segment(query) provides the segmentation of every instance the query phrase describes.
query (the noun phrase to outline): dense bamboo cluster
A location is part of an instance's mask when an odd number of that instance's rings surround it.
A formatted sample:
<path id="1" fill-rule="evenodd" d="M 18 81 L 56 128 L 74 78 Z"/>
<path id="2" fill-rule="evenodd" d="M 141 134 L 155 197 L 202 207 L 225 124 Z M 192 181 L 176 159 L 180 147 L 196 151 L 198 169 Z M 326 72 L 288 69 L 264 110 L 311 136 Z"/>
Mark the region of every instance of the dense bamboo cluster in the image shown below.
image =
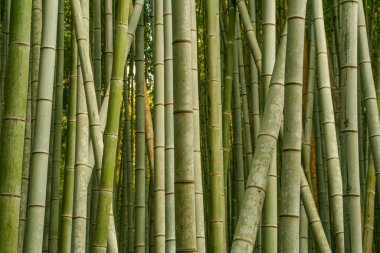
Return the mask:
<path id="1" fill-rule="evenodd" d="M 1 0 L 0 8 L 0 253 L 85 253 L 154 253 L 194 252 L 203 253 L 296 253 L 301 252 L 372 253 L 380 250 L 380 2 L 372 0 L 160 0 Z"/>

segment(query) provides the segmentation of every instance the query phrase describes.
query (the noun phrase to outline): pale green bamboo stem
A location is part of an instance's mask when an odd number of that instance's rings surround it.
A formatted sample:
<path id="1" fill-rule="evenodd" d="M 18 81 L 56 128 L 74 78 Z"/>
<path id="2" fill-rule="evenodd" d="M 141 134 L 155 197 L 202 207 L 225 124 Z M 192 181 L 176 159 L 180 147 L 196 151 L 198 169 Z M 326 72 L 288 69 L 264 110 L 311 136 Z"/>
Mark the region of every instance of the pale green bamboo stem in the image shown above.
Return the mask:
<path id="1" fill-rule="evenodd" d="M 194 151 L 193 140 L 194 136 L 193 115 L 193 98 L 192 94 L 193 86 L 193 78 L 191 68 L 191 1 L 177 0 L 179 1 L 172 1 L 173 24 L 173 85 L 173 93 L 174 105 L 173 109 L 174 117 L 174 147 L 174 164 L 175 168 L 174 181 L 175 202 L 176 252 L 197 252 L 196 237 L 195 195 L 194 156 Z M 219 205 L 223 208 L 225 206 Z M 221 239 L 223 244 L 223 237 Z"/>
<path id="2" fill-rule="evenodd" d="M 253 57 L 255 61 L 258 72 L 260 75 L 262 72 L 262 57 L 260 49 L 257 40 L 256 35 L 254 31 L 246 5 L 244 0 L 238 0 L 236 3 L 239 9 L 239 11 L 241 18 L 246 34 Z"/>
<path id="3" fill-rule="evenodd" d="M 341 138 L 342 174 L 343 174 L 344 210 L 345 223 L 344 226 L 347 236 L 345 236 L 345 250 L 348 252 L 362 252 L 361 216 L 360 195 L 359 157 L 358 142 L 358 124 L 357 91 L 358 82 L 357 77 L 358 55 L 358 1 L 340 1 L 340 7 L 342 12 L 341 19 L 341 23 L 342 27 L 340 33 L 341 47 L 340 64 L 340 83 L 343 94 L 341 99 L 343 115 L 342 120 Z"/>
<path id="4" fill-rule="evenodd" d="M 165 57 L 164 66 L 164 71 L 165 93 L 164 97 L 165 105 L 165 176 L 165 252 L 170 253 L 174 253 L 176 249 L 175 246 L 175 214 L 174 191 L 174 134 L 173 111 L 173 60 L 172 37 L 172 11 L 171 0 L 164 0 L 164 43 L 165 41 L 164 50 Z"/>
<path id="5" fill-rule="evenodd" d="M 210 166 L 209 170 L 210 190 L 210 195 L 209 199 L 210 203 L 210 215 L 209 217 L 210 239 L 209 247 L 210 251 L 224 253 L 226 250 L 224 243 L 225 233 L 224 225 L 225 221 L 224 203 L 223 162 L 221 127 L 221 110 L 220 106 L 221 100 L 221 93 L 219 65 L 220 64 L 218 46 L 219 38 L 219 21 L 218 14 L 219 6 L 218 1 L 214 0 L 206 1 L 207 31 L 206 39 L 207 43 L 207 59 L 208 65 L 207 82 L 207 93 L 209 104 L 208 138 L 210 145 Z"/>
<path id="6" fill-rule="evenodd" d="M 163 0 L 155 0 L 154 9 L 155 14 L 154 17 L 154 56 L 154 118 L 154 171 L 155 169 L 153 191 L 154 213 L 153 236 L 154 238 L 154 252 L 159 253 L 165 252 L 165 123 L 164 118 L 165 114 L 164 101 L 164 27 L 163 12 L 164 4 Z"/>
<path id="7" fill-rule="evenodd" d="M 101 0 L 94 0 L 93 3 L 93 52 L 92 56 L 93 56 L 94 79 L 96 94 L 98 109 L 101 105 L 102 71 L 102 37 L 101 31 L 102 33 L 101 26 L 102 21 L 101 10 Z"/>
<path id="8" fill-rule="evenodd" d="M 280 208 L 279 219 L 280 223 L 279 230 L 279 247 L 281 253 L 299 252 L 299 235 L 300 229 L 299 225 L 300 219 L 300 181 L 299 168 L 301 160 L 302 130 L 302 98 L 303 68 L 304 40 L 305 19 L 306 9 L 306 0 L 289 1 L 288 22 L 288 40 L 286 53 L 285 78 L 284 123 L 284 128 L 282 148 L 281 192 Z"/>
<path id="9" fill-rule="evenodd" d="M 43 240 L 43 227 L 45 210 L 46 190 L 49 150 L 49 144 L 50 138 L 45 134 L 50 132 L 51 126 L 53 96 L 54 72 L 56 53 L 57 28 L 58 10 L 58 0 L 52 1 L 43 1 L 43 21 L 40 65 L 39 72 L 39 82 L 37 98 L 36 113 L 36 125 L 34 131 L 34 139 L 37 140 L 33 143 L 32 154 L 28 204 L 27 215 L 27 222 L 24 248 L 24 252 L 41 252 Z"/>
<path id="10" fill-rule="evenodd" d="M 373 253 L 373 245 L 374 239 L 373 241 L 374 233 L 375 204 L 376 184 L 376 177 L 374 164 L 372 158 L 369 165 L 366 186 L 366 192 L 365 213 L 364 217 L 363 238 L 363 253 Z"/>
<path id="11" fill-rule="evenodd" d="M 362 89 L 363 96 L 363 100 L 366 110 L 366 116 L 368 127 L 368 131 L 371 148 L 376 174 L 377 181 L 376 182 L 376 192 L 378 200 L 379 202 L 380 198 L 380 136 L 379 113 L 376 96 L 376 92 L 375 83 L 373 77 L 367 35 L 362 5 L 362 1 L 359 1 L 359 30 L 358 28 L 359 36 L 359 58 L 360 74 Z M 380 80 L 379 76 L 378 79 Z"/>
<path id="12" fill-rule="evenodd" d="M 7 66 L 2 64 L 4 72 L 8 73 L 4 81 L 7 85 L 4 88 L 4 110 L 2 115 L 2 121 L 3 131 L 1 131 L 1 141 L 0 158 L 1 160 L 0 173 L 2 180 L 0 187 L 0 208 L 2 215 L 0 222 L 0 237 L 2 242 L 0 245 L 0 251 L 7 253 L 17 252 L 18 242 L 19 213 L 21 192 L 22 160 L 21 158 L 23 154 L 25 129 L 25 121 L 27 109 L 28 76 L 29 70 L 30 35 L 31 25 L 31 16 L 32 2 L 13 0 L 11 6 L 5 6 L 11 9 L 6 9 L 6 20 L 10 14 L 10 20 L 5 23 L 11 24 L 9 39 Z M 5 3 L 10 5 L 10 0 Z"/>
<path id="13" fill-rule="evenodd" d="M 319 94 L 318 95 L 319 103 L 321 107 L 321 123 L 324 135 L 323 138 L 325 145 L 326 153 L 325 151 L 326 157 L 328 185 L 328 191 L 330 199 L 331 210 L 331 214 L 333 225 L 334 252 L 344 252 L 344 238 L 343 205 L 343 196 L 342 180 L 339 156 L 339 152 L 335 125 L 333 101 L 332 99 L 330 83 L 330 78 L 328 66 L 326 35 L 325 33 L 322 4 L 322 1 L 318 0 L 313 1 L 313 14 L 314 18 L 313 25 L 316 43 L 318 84 L 317 85 Z"/>
<path id="14" fill-rule="evenodd" d="M 41 41 L 42 19 L 42 0 L 33 0 L 32 3 L 32 18 L 31 22 L 32 26 L 31 43 L 31 64 L 30 68 L 31 96 L 31 137 L 33 136 L 34 132 L 36 102 L 39 73 L 40 49 Z M 25 229 L 27 206 L 28 191 L 29 179 L 30 162 L 31 150 L 29 150 L 29 158 L 27 162 L 29 167 L 28 171 L 24 171 L 22 178 L 22 191 L 20 211 L 19 234 L 19 241 L 18 252 L 22 252 L 24 243 Z M 32 142 L 31 145 L 32 148 Z"/>
<path id="15" fill-rule="evenodd" d="M 108 90 L 109 85 L 110 85 L 112 70 L 114 44 L 113 37 L 114 24 L 113 23 L 113 1 L 111 0 L 105 0 L 104 3 L 103 13 L 104 17 L 104 51 L 104 66 L 103 64 L 104 72 L 104 91 Z"/>
<path id="16" fill-rule="evenodd" d="M 141 14 L 139 23 L 137 27 L 136 36 L 136 54 L 135 56 L 136 72 L 136 129 L 135 168 L 135 226 L 134 247 L 135 253 L 145 253 L 146 242 L 145 241 L 145 225 L 146 221 L 145 214 L 145 197 L 146 193 L 145 186 L 146 182 L 145 175 L 145 127 L 144 104 L 144 52 L 143 48 L 144 44 L 144 16 Z"/>

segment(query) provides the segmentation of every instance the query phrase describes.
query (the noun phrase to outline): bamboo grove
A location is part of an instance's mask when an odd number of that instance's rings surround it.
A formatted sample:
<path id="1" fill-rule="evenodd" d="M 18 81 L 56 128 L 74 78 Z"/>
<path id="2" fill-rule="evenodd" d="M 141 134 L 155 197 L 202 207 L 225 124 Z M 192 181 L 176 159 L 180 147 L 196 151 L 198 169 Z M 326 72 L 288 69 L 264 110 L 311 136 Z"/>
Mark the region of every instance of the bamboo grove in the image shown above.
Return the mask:
<path id="1" fill-rule="evenodd" d="M 380 252 L 380 2 L 375 0 L 39 0 L 0 0 L 0 253 L 118 253 L 208 252 L 213 253 L 291 253 L 308 252 L 365 253 Z"/>

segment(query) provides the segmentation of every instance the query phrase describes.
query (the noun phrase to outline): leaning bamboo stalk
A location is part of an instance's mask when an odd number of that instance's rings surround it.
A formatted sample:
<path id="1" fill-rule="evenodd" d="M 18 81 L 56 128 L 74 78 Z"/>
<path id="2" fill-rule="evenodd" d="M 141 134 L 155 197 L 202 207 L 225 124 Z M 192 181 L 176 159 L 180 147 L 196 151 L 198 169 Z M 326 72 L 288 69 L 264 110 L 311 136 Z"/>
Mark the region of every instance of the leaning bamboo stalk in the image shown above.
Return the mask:
<path id="1" fill-rule="evenodd" d="M 260 132 L 257 141 L 257 145 L 250 167 L 250 173 L 248 177 L 244 198 L 244 203 L 240 213 L 232 245 L 231 253 L 252 252 L 255 242 L 260 217 L 267 184 L 267 179 L 270 166 L 273 158 L 281 123 L 284 101 L 284 79 L 286 40 L 286 32 L 281 40 L 268 94 L 268 99 L 269 103 L 265 106 L 264 113 L 262 118 Z"/>
<path id="2" fill-rule="evenodd" d="M 369 165 L 366 186 L 366 196 L 364 221 L 363 234 L 363 253 L 370 253 L 374 251 L 372 249 L 374 240 L 374 229 L 375 223 L 374 225 L 375 215 L 375 206 L 376 184 L 376 177 L 374 164 L 372 158 Z"/>
<path id="3" fill-rule="evenodd" d="M 104 153 L 102 163 L 102 175 L 100 179 L 99 190 L 99 195 L 94 238 L 93 239 L 91 252 L 107 252 L 107 233 L 110 221 L 109 216 L 111 209 L 113 187 L 118 138 L 118 132 L 122 99 L 121 101 L 123 85 L 124 68 L 126 61 L 126 44 L 128 27 L 129 5 L 129 0 L 122 0 L 118 2 L 117 15 L 115 30 L 116 34 L 115 39 L 115 57 L 113 57 L 112 71 L 112 75 L 110 87 L 110 101 L 113 101 L 108 108 L 107 117 L 107 121 L 104 136 Z"/>
<path id="4" fill-rule="evenodd" d="M 365 25 L 364 15 L 363 10 L 362 1 L 359 1 L 359 18 L 358 22 L 359 28 L 358 30 L 359 34 L 359 57 L 358 61 L 360 68 L 360 74 L 362 89 L 363 96 L 363 100 L 366 110 L 366 119 L 368 122 L 368 130 L 370 141 L 371 149 L 373 157 L 376 174 L 377 181 L 376 182 L 376 192 L 378 200 L 380 200 L 380 135 L 379 114 L 376 96 L 376 90 L 372 70 L 367 35 L 367 31 Z"/>
<path id="5" fill-rule="evenodd" d="M 313 1 L 314 31 L 316 43 L 317 63 L 318 82 L 317 84 L 319 93 L 318 97 L 321 107 L 321 122 L 324 134 L 324 140 L 326 151 L 326 160 L 328 171 L 327 175 L 331 209 L 331 213 L 333 225 L 334 251 L 339 252 L 344 252 L 343 198 L 342 195 L 343 195 L 342 180 L 337 139 L 333 107 L 333 102 L 331 92 L 329 71 L 328 67 L 327 48 L 322 6 L 322 1 L 318 0 Z"/>

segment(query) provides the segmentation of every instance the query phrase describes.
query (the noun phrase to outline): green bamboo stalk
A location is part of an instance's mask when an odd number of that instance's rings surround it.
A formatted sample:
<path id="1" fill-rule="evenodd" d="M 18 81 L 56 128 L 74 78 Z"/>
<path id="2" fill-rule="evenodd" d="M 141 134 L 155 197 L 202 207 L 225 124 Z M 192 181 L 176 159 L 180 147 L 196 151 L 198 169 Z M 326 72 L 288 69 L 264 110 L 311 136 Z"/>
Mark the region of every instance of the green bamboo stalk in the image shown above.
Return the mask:
<path id="1" fill-rule="evenodd" d="M 274 150 L 275 150 L 282 117 L 284 101 L 284 77 L 286 45 L 286 34 L 285 32 L 281 41 L 269 89 L 267 101 L 271 101 L 265 107 L 261 123 L 260 132 L 258 136 L 256 149 L 250 167 L 250 173 L 248 177 L 244 198 L 244 203 L 240 213 L 230 253 L 252 252 L 254 246 L 259 225 L 258 226 L 261 213 L 263 200 L 264 201 L 269 169 L 273 159 Z M 284 30 L 286 33 L 286 27 Z"/>
<path id="2" fill-rule="evenodd" d="M 143 48 L 144 44 L 144 15 L 141 15 L 139 23 L 137 27 L 136 36 L 136 54 L 135 56 L 136 72 L 136 131 L 135 166 L 135 226 L 134 247 L 135 253 L 145 253 L 146 242 L 145 241 L 145 225 L 146 221 L 145 216 L 145 197 L 146 193 L 145 186 L 145 129 L 144 102 L 144 52 Z"/>
<path id="3" fill-rule="evenodd" d="M 31 45 L 32 43 L 31 52 L 32 58 L 31 77 L 32 89 L 31 93 L 32 99 L 32 138 L 34 134 L 35 123 L 36 107 L 37 94 L 39 79 L 40 55 L 41 40 L 42 28 L 42 0 L 33 0 L 32 7 L 32 31 Z"/>
<path id="4" fill-rule="evenodd" d="M 362 89 L 363 96 L 363 100 L 366 111 L 366 117 L 367 121 L 369 138 L 376 172 L 376 190 L 378 201 L 380 200 L 380 139 L 377 133 L 380 133 L 379 118 L 379 109 L 377 104 L 375 83 L 373 77 L 367 35 L 362 5 L 362 1 L 359 1 L 359 18 L 358 22 L 359 28 L 358 30 L 359 51 L 358 59 L 360 68 L 360 74 Z M 379 76 L 377 80 L 380 80 Z"/>
<path id="5" fill-rule="evenodd" d="M 74 21 L 80 62 L 82 68 L 83 80 L 85 91 L 90 127 L 90 135 L 94 152 L 95 164 L 98 175 L 100 175 L 100 168 L 102 163 L 103 145 L 103 136 L 101 128 L 98 109 L 97 105 L 95 89 L 93 80 L 93 73 L 91 67 L 91 62 L 89 52 L 88 18 L 87 13 L 83 18 L 82 8 L 80 4 L 79 0 L 72 0 L 72 13 L 74 17 Z M 107 95 L 107 89 L 106 92 Z"/>
<path id="6" fill-rule="evenodd" d="M 3 10 L 4 8 L 4 20 L 2 23 L 2 36 L 1 40 L 2 44 L 1 49 L 1 58 L 0 67 L 1 65 L 0 74 L 0 98 L 3 103 L 4 101 L 4 91 L 6 79 L 6 75 L 7 65 L 9 50 L 10 22 L 11 22 L 10 18 L 11 12 L 11 0 L 5 0 L 4 3 Z M 0 117 L 2 118 L 4 108 L 2 103 L 0 106 Z M 2 122 L 0 122 L 0 130 L 1 132 L 1 128 Z"/>
<path id="7" fill-rule="evenodd" d="M 164 4 L 163 0 L 155 0 L 154 9 L 155 14 L 154 17 L 154 56 L 153 54 L 154 60 L 154 168 L 155 172 L 154 177 L 153 193 L 154 211 L 153 238 L 154 236 L 154 252 L 165 252 L 165 123 L 164 118 L 165 114 L 164 101 L 164 29 L 163 10 Z"/>
<path id="8" fill-rule="evenodd" d="M 199 91 L 198 82 L 198 64 L 197 35 L 196 12 L 196 4 L 195 0 L 192 0 L 190 4 L 191 26 L 191 50 L 192 84 L 193 118 L 194 136 L 193 140 L 194 158 L 194 169 L 195 191 L 195 204 L 196 226 L 196 233 L 197 253 L 205 253 L 206 251 L 205 222 L 203 184 L 202 176 L 201 157 L 201 151 L 200 134 L 201 136 L 199 117 L 199 98 L 198 89 Z"/>
<path id="9" fill-rule="evenodd" d="M 174 105 L 173 109 L 174 117 L 174 147 L 174 157 L 175 173 L 174 177 L 175 191 L 175 214 L 176 252 L 197 252 L 196 237 L 195 197 L 194 168 L 194 152 L 193 140 L 194 136 L 193 115 L 193 98 L 192 94 L 193 86 L 193 80 L 191 68 L 191 1 L 177 0 L 179 1 L 172 1 L 173 24 L 173 81 Z"/>
<path id="10" fill-rule="evenodd" d="M 51 206 L 49 221 L 49 252 L 57 252 L 58 248 L 59 218 L 59 214 L 60 210 L 59 206 L 60 188 L 60 180 L 61 158 L 62 127 L 63 93 L 64 57 L 64 0 L 59 0 L 57 32 L 57 48 L 56 63 L 55 96 L 54 101 L 55 105 L 54 126 L 54 136 L 52 170 Z"/>
<path id="11" fill-rule="evenodd" d="M 337 139 L 333 107 L 333 102 L 331 92 L 329 71 L 328 67 L 327 48 L 322 5 L 322 1 L 313 1 L 313 11 L 314 19 L 313 24 L 316 43 L 318 84 L 318 95 L 319 103 L 321 107 L 321 123 L 324 135 L 324 140 L 326 152 L 326 157 L 328 185 L 328 191 L 330 198 L 331 214 L 333 225 L 334 252 L 344 252 L 344 241 L 343 204 L 342 194 L 343 196 L 342 180 Z"/>
<path id="12" fill-rule="evenodd" d="M 280 243 L 279 247 L 281 252 L 299 252 L 299 246 L 300 190 L 300 178 L 299 167 L 301 163 L 301 154 L 302 132 L 298 130 L 302 129 L 302 94 L 303 72 L 304 34 L 305 23 L 306 1 L 302 0 L 289 1 L 288 22 L 288 40 L 286 53 L 285 76 L 284 124 L 284 129 L 282 147 L 281 195 L 279 220 L 280 219 L 279 233 Z"/>
<path id="13" fill-rule="evenodd" d="M 223 157 L 224 179 L 224 186 L 225 196 L 228 196 L 227 191 L 227 182 L 228 174 L 230 170 L 229 166 L 230 162 L 231 145 L 230 141 L 231 123 L 232 83 L 234 52 L 235 25 L 236 17 L 236 12 L 235 7 L 231 6 L 228 11 L 228 21 L 227 44 L 226 53 L 224 82 L 223 97 L 223 114 L 222 118 L 223 140 Z"/>
<path id="14" fill-rule="evenodd" d="M 75 33 L 74 29 L 72 29 L 71 48 L 71 71 L 69 91 L 68 125 L 65 170 L 62 203 L 61 221 L 59 237 L 59 252 L 64 253 L 71 253 L 72 229 L 72 223 L 74 187 L 74 176 L 75 156 L 76 148 L 75 150 L 76 130 L 76 114 L 77 92 L 77 58 L 78 60 Z"/>
<path id="15" fill-rule="evenodd" d="M 357 50 L 358 42 L 358 1 L 353 1 L 349 2 L 341 1 L 340 6 L 342 12 L 341 19 L 341 23 L 342 27 L 340 32 L 341 48 L 340 63 L 341 61 L 340 72 L 340 83 L 343 94 L 341 99 L 343 115 L 342 120 L 341 139 L 342 169 L 343 179 L 344 203 L 345 230 L 347 234 L 345 240 L 346 252 L 362 252 L 361 216 L 360 195 L 359 157 L 358 142 L 358 131 L 357 82 L 358 48 Z"/>
<path id="16" fill-rule="evenodd" d="M 240 86 L 238 57 L 238 31 L 240 28 L 238 20 L 240 19 L 236 14 L 235 31 L 235 41 L 233 45 L 234 49 L 233 74 L 233 89 L 232 91 L 233 97 L 233 157 L 234 165 L 232 170 L 234 181 L 234 193 L 236 200 L 236 204 L 232 207 L 237 210 L 233 210 L 234 217 L 233 232 L 236 225 L 236 222 L 238 215 L 242 208 L 243 202 L 243 197 L 245 188 L 244 175 L 243 145 L 242 126 L 242 117 L 240 95 Z"/>
<path id="17" fill-rule="evenodd" d="M 164 66 L 164 78 L 165 85 L 164 89 L 165 113 L 164 118 L 165 116 L 165 252 L 170 253 L 174 253 L 176 249 L 175 246 L 175 214 L 174 191 L 174 134 L 173 111 L 173 59 L 172 36 L 172 9 L 171 0 L 164 0 L 164 43 L 165 41 L 164 50 L 165 57 Z"/>
<path id="18" fill-rule="evenodd" d="M 31 19 L 31 11 L 32 5 L 31 1 L 20 1 L 14 0 L 10 8 L 10 27 L 8 55 L 6 70 L 7 75 L 5 81 L 6 85 L 4 88 L 4 109 L 2 117 L 2 121 L 3 131 L 1 131 L 1 139 L 2 143 L 0 151 L 0 157 L 1 165 L 0 173 L 2 180 L 0 187 L 0 208 L 2 215 L 2 219 L 0 219 L 0 237 L 2 241 L 0 248 L 0 252 L 17 252 L 18 242 L 18 236 L 19 214 L 21 191 L 22 159 L 24 145 L 25 123 L 27 108 L 28 76 L 29 70 L 30 34 L 31 27 L 30 23 Z"/>
<path id="19" fill-rule="evenodd" d="M 373 252 L 373 245 L 374 229 L 375 207 L 376 182 L 376 177 L 374 164 L 372 158 L 369 165 L 366 188 L 366 197 L 364 221 L 363 234 L 363 253 L 369 253 Z"/>
<path id="20" fill-rule="evenodd" d="M 331 252 L 331 250 L 320 219 L 317 208 L 313 199 L 313 195 L 310 187 L 307 181 L 307 179 L 301 167 L 299 167 L 300 171 L 300 176 L 301 196 L 302 200 L 312 232 L 313 232 L 314 238 L 319 252 L 327 252 L 325 253 Z"/>
<path id="21" fill-rule="evenodd" d="M 251 88 L 252 112 L 252 124 L 253 150 L 255 150 L 260 126 L 260 106 L 259 91 L 258 74 L 255 62 L 252 54 L 249 54 L 249 80 Z M 249 0 L 249 13 L 252 26 L 254 32 L 256 35 L 256 11 L 255 0 Z"/>
<path id="22" fill-rule="evenodd" d="M 207 26 L 207 56 L 208 70 L 207 77 L 208 81 L 207 88 L 207 93 L 209 104 L 208 138 L 210 145 L 210 169 L 209 173 L 210 187 L 210 214 L 209 218 L 210 238 L 209 251 L 222 253 L 226 251 L 224 243 L 224 237 L 225 213 L 223 208 L 224 206 L 223 161 L 221 127 L 221 109 L 219 105 L 221 101 L 221 90 L 218 67 L 219 65 L 218 57 L 219 53 L 217 46 L 219 34 L 218 32 L 219 20 L 217 15 L 219 7 L 218 1 L 212 0 L 206 2 Z"/>
<path id="23" fill-rule="evenodd" d="M 277 252 L 278 248 L 277 221 L 278 212 L 277 201 L 277 150 L 275 150 L 271 167 L 269 173 L 266 197 L 265 196 L 262 218 L 262 246 L 263 244 L 262 252 L 268 253 L 273 252 Z M 276 57 L 276 1 L 271 0 L 269 1 L 264 1 L 263 6 L 263 29 L 262 46 L 263 51 L 262 60 L 262 72 L 261 76 L 262 86 L 262 92 L 261 101 L 264 106 L 266 102 L 266 97 L 268 93 L 268 89 L 274 66 Z"/>
<path id="24" fill-rule="evenodd" d="M 239 71 L 239 77 L 241 93 L 242 105 L 243 116 L 244 128 L 244 138 L 246 157 L 245 174 L 247 177 L 248 173 L 249 164 L 252 158 L 252 144 L 251 131 L 249 115 L 248 106 L 248 102 L 246 88 L 245 74 L 244 69 L 243 48 L 241 38 L 240 25 L 237 30 L 238 63 Z M 239 16 L 236 21 L 239 25 L 240 23 Z"/>
<path id="25" fill-rule="evenodd" d="M 24 248 L 24 252 L 42 252 L 43 230 L 45 207 L 47 177 L 50 137 L 46 137 L 46 133 L 50 132 L 52 115 L 54 74 L 56 51 L 58 9 L 58 0 L 54 1 L 43 1 L 43 21 L 41 49 L 41 55 L 39 73 L 39 80 L 36 110 L 36 123 L 34 131 L 35 142 L 33 143 L 31 163 L 31 168 L 27 216 L 27 222 Z"/>
<path id="26" fill-rule="evenodd" d="M 30 71 L 31 93 L 31 138 L 34 132 L 35 117 L 37 90 L 39 74 L 40 48 L 41 41 L 42 19 L 42 1 L 38 0 L 34 0 L 32 3 L 32 18 L 31 22 L 32 26 L 31 43 L 31 62 Z M 25 157 L 25 169 L 23 173 L 22 180 L 22 191 L 20 207 L 19 235 L 19 241 L 18 252 L 21 252 L 23 249 L 25 230 L 26 217 L 27 207 L 28 189 L 29 181 L 30 159 L 31 153 L 29 149 L 29 158 Z M 26 171 L 26 166 L 29 168 Z"/>
<path id="27" fill-rule="evenodd" d="M 112 72 L 113 54 L 114 47 L 113 34 L 114 25 L 113 22 L 113 1 L 111 0 L 105 0 L 104 3 L 103 16 L 104 14 L 104 66 L 103 64 L 104 72 L 104 90 L 107 91 L 110 84 Z"/>
<path id="28" fill-rule="evenodd" d="M 257 40 L 248 12 L 246 5 L 244 0 L 237 0 L 237 4 L 241 18 L 246 34 L 252 54 L 254 58 L 256 65 L 258 73 L 261 74 L 262 72 L 262 58 L 260 49 Z"/>
<path id="29" fill-rule="evenodd" d="M 118 131 L 120 118 L 122 89 L 123 89 L 123 82 L 124 68 L 126 61 L 126 44 L 128 27 L 129 5 L 129 0 L 122 0 L 118 2 L 116 26 L 115 27 L 116 34 L 115 41 L 115 57 L 113 57 L 113 62 L 111 83 L 110 90 L 110 99 L 112 102 L 108 108 L 107 116 L 107 120 L 104 137 L 104 141 L 105 145 L 104 150 L 104 154 L 102 162 L 102 175 L 100 179 L 99 190 L 99 195 L 94 238 L 93 239 L 91 252 L 107 252 L 107 233 L 109 225 L 109 215 L 111 208 L 112 196 L 116 158 L 118 138 Z"/>
<path id="30" fill-rule="evenodd" d="M 325 233 L 330 245 L 331 245 L 331 234 L 329 206 L 328 192 L 327 191 L 326 176 L 324 170 L 325 165 L 323 161 L 322 147 L 321 128 L 319 115 L 319 111 L 318 100 L 314 98 L 314 110 L 313 117 L 315 134 L 316 152 L 316 162 L 318 178 L 318 189 L 319 211 L 322 223 Z M 315 94 L 317 90 L 315 86 Z"/>
<path id="31" fill-rule="evenodd" d="M 75 152 L 74 186 L 73 205 L 73 212 L 72 237 L 71 252 L 85 252 L 86 228 L 87 206 L 87 187 L 86 180 L 90 178 L 91 173 L 86 165 L 88 160 L 88 150 L 89 152 L 88 143 L 89 140 L 88 135 L 88 117 L 87 108 L 84 97 L 85 98 L 82 72 L 80 62 L 78 59 L 77 74 L 78 72 L 77 85 L 76 116 L 76 129 Z"/>
<path id="32" fill-rule="evenodd" d="M 101 105 L 101 101 L 102 71 L 102 40 L 101 36 L 102 34 L 101 25 L 102 21 L 101 10 L 101 1 L 95 0 L 93 3 L 93 52 L 92 56 L 93 56 L 94 79 L 96 94 L 98 109 Z"/>

